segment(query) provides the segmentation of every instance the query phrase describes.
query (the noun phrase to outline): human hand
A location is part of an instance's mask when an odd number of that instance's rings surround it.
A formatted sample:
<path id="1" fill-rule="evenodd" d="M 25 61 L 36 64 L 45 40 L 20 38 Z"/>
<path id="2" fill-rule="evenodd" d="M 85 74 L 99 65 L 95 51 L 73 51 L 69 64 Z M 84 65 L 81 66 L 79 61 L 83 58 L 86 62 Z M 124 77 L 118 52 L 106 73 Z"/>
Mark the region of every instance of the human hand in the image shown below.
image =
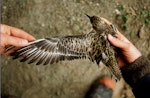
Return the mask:
<path id="1" fill-rule="evenodd" d="M 28 41 L 36 40 L 35 39 L 35 38 L 29 34 L 22 30 L 17 28 L 2 24 L 0 24 L 1 29 L 0 30 L 0 38 L 1 36 L 0 40 L 1 44 L 0 45 L 0 54 L 8 54 L 12 52 L 9 52 L 5 53 L 6 49 L 10 46 L 15 46 L 19 47 L 23 46 L 28 45 Z"/>
<path id="2" fill-rule="evenodd" d="M 119 48 L 121 53 L 117 53 L 119 54 L 118 61 L 119 66 L 122 67 L 126 65 L 128 63 L 132 63 L 133 62 L 142 55 L 140 51 L 125 37 L 118 31 L 118 35 L 117 38 L 116 38 L 109 34 L 108 37 L 108 39 L 112 45 L 118 48 Z"/>
<path id="3" fill-rule="evenodd" d="M 133 62 L 142 55 L 141 53 L 129 40 L 117 30 L 117 38 L 113 37 L 112 35 L 108 34 L 108 39 L 111 44 L 116 47 L 119 48 L 118 59 L 118 63 L 119 67 L 122 67 L 129 63 L 132 63 Z M 107 22 L 110 26 L 112 24 L 107 20 L 103 18 L 102 19 Z"/>

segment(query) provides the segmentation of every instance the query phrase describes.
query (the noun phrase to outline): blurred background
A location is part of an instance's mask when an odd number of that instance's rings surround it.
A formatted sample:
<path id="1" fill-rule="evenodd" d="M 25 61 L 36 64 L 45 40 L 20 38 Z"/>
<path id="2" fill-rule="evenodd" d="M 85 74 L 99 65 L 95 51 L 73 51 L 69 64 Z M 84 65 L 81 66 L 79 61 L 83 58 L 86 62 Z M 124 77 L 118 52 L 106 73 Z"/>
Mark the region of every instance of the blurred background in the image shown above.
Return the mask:
<path id="1" fill-rule="evenodd" d="M 113 23 L 119 30 L 121 32 L 142 52 L 144 56 L 148 57 L 150 60 L 150 5 L 150 0 L 88 0 L 3 0 L 2 2 L 1 23 L 5 24 L 22 29 L 37 38 L 40 38 L 56 36 L 72 35 L 81 34 L 89 32 L 92 28 L 88 18 L 85 14 L 91 15 L 96 15 L 107 19 Z M 65 61 L 55 64 L 44 66 L 37 66 L 34 64 L 20 63 L 19 60 L 14 60 L 9 56 L 1 56 L 1 73 L 2 77 L 1 84 L 1 91 L 2 95 L 8 95 L 15 96 L 13 98 L 84 98 L 85 94 L 89 89 L 94 80 L 98 79 L 100 76 L 108 74 L 110 74 L 102 63 L 99 68 L 96 64 L 97 63 L 93 63 L 88 60 L 83 60 Z M 130 88 L 123 79 L 116 83 L 115 92 L 114 90 L 113 98 L 134 98 Z"/>

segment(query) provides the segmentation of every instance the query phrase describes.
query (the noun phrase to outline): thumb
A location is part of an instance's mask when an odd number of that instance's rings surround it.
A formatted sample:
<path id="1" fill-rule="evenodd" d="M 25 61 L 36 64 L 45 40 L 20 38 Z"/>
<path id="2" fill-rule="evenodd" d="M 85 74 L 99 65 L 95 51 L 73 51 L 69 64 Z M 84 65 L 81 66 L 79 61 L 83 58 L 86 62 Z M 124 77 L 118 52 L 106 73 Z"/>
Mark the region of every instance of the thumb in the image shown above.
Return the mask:
<path id="1" fill-rule="evenodd" d="M 118 39 L 109 34 L 108 35 L 108 39 L 110 43 L 114 46 L 119 48 L 123 50 L 129 46 L 131 44 L 124 41 Z"/>

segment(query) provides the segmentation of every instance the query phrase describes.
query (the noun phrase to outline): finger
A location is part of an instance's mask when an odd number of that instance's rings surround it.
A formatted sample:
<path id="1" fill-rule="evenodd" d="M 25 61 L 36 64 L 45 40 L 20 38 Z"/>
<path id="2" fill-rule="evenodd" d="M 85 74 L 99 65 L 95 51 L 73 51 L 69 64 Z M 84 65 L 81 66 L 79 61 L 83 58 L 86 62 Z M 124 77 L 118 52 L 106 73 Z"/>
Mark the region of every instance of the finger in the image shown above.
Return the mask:
<path id="1" fill-rule="evenodd" d="M 113 46 L 123 49 L 123 50 L 127 48 L 127 47 L 131 44 L 124 41 L 118 39 L 109 34 L 108 35 L 108 39 Z"/>
<path id="2" fill-rule="evenodd" d="M 118 29 L 116 29 L 117 33 L 116 38 L 117 36 L 117 39 L 121 40 L 128 43 L 131 43 L 123 34 L 118 31 Z"/>
<path id="3" fill-rule="evenodd" d="M 0 24 L 1 30 L 0 28 L 0 33 L 4 33 L 10 35 L 10 27 L 4 24 Z"/>
<path id="4" fill-rule="evenodd" d="M 22 30 L 14 27 L 9 26 L 4 24 L 0 24 L 1 27 L 0 32 L 3 33 L 14 36 L 18 37 L 29 40 L 30 41 L 35 40 L 35 38 L 33 36 Z"/>
<path id="5" fill-rule="evenodd" d="M 24 39 L 19 38 L 12 36 L 8 36 L 10 35 L 3 34 L 1 40 L 1 45 L 4 46 L 10 45 L 15 46 L 23 46 L 28 45 L 28 41 Z"/>
<path id="6" fill-rule="evenodd" d="M 113 24 L 106 19 L 102 17 L 99 17 L 109 25 Z"/>
<path id="7" fill-rule="evenodd" d="M 14 27 L 9 27 L 11 28 L 10 31 L 11 35 L 13 36 L 22 38 L 30 41 L 35 40 L 35 38 L 33 36 L 22 30 Z"/>

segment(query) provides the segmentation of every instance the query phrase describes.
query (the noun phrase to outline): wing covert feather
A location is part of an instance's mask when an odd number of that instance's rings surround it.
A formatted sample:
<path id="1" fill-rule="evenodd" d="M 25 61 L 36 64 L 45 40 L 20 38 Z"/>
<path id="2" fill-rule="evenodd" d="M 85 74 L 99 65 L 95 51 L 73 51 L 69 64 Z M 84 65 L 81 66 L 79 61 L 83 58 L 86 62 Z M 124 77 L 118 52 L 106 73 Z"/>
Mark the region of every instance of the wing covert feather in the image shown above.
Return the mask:
<path id="1" fill-rule="evenodd" d="M 87 43 L 85 35 L 78 35 L 80 36 L 75 36 L 57 37 L 41 39 L 31 42 L 29 45 L 21 48 L 15 52 L 11 54 L 13 57 L 13 59 L 21 58 L 21 60 L 19 61 L 23 62 L 28 61 L 29 64 L 34 63 L 36 63 L 36 65 L 40 65 L 41 64 L 46 65 L 50 63 L 51 64 L 56 63 L 60 61 L 66 60 L 70 60 L 84 58 L 88 57 L 87 53 L 88 43 Z"/>

